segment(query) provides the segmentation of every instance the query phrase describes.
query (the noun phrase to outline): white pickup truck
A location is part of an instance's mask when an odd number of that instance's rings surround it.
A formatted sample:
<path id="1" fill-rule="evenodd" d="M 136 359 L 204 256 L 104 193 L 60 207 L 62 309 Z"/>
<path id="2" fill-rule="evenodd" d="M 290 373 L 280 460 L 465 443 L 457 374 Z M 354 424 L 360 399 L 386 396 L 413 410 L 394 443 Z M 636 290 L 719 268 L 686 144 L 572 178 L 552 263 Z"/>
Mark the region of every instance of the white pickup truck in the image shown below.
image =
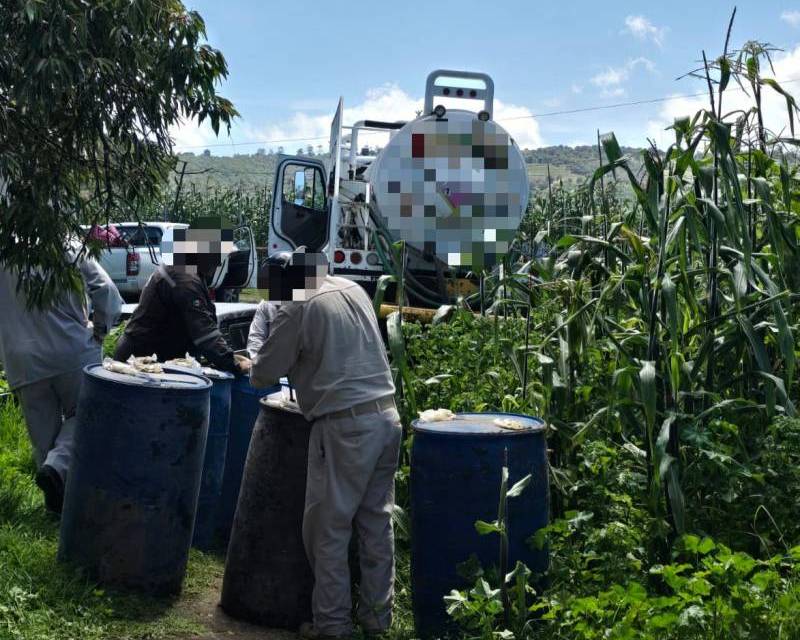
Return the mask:
<path id="1" fill-rule="evenodd" d="M 108 247 L 101 253 L 100 263 L 110 276 L 126 300 L 137 300 L 145 284 L 160 262 L 162 240 L 171 238 L 174 229 L 186 229 L 189 224 L 168 222 L 122 222 L 112 223 L 124 240 L 126 246 Z M 235 251 L 226 257 L 211 286 L 217 300 L 225 302 L 236 302 L 241 288 L 256 287 L 257 269 L 257 257 L 253 235 L 249 227 L 243 226 L 234 230 Z"/>

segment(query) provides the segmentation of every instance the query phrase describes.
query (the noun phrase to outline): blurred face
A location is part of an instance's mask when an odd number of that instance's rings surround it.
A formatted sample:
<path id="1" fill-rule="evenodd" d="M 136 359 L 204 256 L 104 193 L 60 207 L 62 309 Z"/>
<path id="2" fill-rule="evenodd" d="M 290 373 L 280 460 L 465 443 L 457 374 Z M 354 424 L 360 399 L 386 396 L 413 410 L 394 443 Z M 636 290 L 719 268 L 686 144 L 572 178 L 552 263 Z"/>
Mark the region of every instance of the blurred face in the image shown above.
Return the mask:
<path id="1" fill-rule="evenodd" d="M 327 257 L 323 254 L 315 253 L 294 253 L 290 264 L 285 267 L 278 265 L 269 265 L 267 272 L 267 281 L 264 288 L 269 289 L 269 301 L 282 303 L 289 302 L 301 302 L 307 300 L 316 293 L 321 286 L 328 271 Z"/>
<path id="2" fill-rule="evenodd" d="M 233 229 L 224 227 L 221 218 L 205 219 L 198 226 L 187 229 L 175 229 L 173 233 L 173 240 L 162 243 L 162 258 L 163 264 L 171 266 L 178 271 L 197 275 L 210 276 L 221 265 L 223 258 L 234 250 Z"/>

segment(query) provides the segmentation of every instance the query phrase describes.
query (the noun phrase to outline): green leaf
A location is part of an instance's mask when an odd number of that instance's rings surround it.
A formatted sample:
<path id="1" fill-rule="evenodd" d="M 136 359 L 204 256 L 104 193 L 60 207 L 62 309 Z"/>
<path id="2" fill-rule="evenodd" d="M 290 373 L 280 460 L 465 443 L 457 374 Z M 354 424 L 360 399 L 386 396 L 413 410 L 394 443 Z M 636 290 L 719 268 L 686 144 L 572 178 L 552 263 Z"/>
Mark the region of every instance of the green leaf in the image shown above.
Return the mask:
<path id="1" fill-rule="evenodd" d="M 440 374 L 429 378 L 424 381 L 424 384 L 429 386 L 439 384 L 445 380 L 452 378 L 452 374 Z"/>
<path id="2" fill-rule="evenodd" d="M 398 369 L 400 373 L 403 386 L 403 393 L 409 404 L 409 408 L 413 416 L 416 415 L 417 411 L 416 399 L 413 384 L 413 380 L 406 355 L 405 342 L 402 331 L 402 320 L 399 312 L 395 311 L 388 316 L 386 323 L 389 349 L 392 356 L 392 362 Z"/>
<path id="3" fill-rule="evenodd" d="M 677 349 L 678 345 L 679 329 L 679 320 L 677 300 L 676 286 L 669 273 L 665 273 L 662 279 L 661 288 L 665 303 L 667 315 L 667 320 L 670 332 L 670 337 L 674 348 Z"/>
<path id="4" fill-rule="evenodd" d="M 490 523 L 482 520 L 478 520 L 475 524 L 475 529 L 479 535 L 485 535 L 493 533 L 500 533 L 502 529 L 498 522 L 496 521 Z"/>
<path id="5" fill-rule="evenodd" d="M 384 274 L 379 277 L 376 286 L 375 293 L 373 299 L 373 304 L 376 315 L 379 315 L 381 305 L 383 304 L 387 288 L 393 283 L 397 283 L 397 278 L 393 275 Z"/>
<path id="6" fill-rule="evenodd" d="M 601 135 L 600 140 L 603 150 L 609 163 L 614 163 L 622 159 L 623 155 L 619 144 L 613 132 L 609 132 Z"/>
<path id="7" fill-rule="evenodd" d="M 437 308 L 432 319 L 432 324 L 435 325 L 445 322 L 452 317 L 456 310 L 456 307 L 453 305 L 442 305 Z"/>
<path id="8" fill-rule="evenodd" d="M 720 77 L 718 91 L 721 94 L 726 88 L 731 76 L 731 67 L 730 62 L 727 57 L 721 55 L 718 60 L 720 71 Z"/>
<path id="9" fill-rule="evenodd" d="M 655 363 L 652 361 L 644 361 L 639 372 L 640 388 L 640 397 L 643 404 L 647 423 L 649 430 L 655 425 L 656 412 L 657 390 L 656 385 L 656 374 Z"/>
<path id="10" fill-rule="evenodd" d="M 507 493 L 507 497 L 511 498 L 519 496 L 523 491 L 530 483 L 533 475 L 529 474 L 514 484 L 511 488 Z"/>

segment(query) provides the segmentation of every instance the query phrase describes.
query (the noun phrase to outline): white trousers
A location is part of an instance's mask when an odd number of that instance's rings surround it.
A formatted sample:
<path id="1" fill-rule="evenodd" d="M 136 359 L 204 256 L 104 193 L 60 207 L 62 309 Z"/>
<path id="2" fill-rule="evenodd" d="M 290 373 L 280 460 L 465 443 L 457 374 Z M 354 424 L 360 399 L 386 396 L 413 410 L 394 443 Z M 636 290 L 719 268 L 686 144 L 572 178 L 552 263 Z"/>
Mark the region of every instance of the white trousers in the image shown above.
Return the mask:
<path id="1" fill-rule="evenodd" d="M 64 481 L 70 464 L 76 423 L 75 415 L 83 372 L 77 371 L 62 374 L 20 387 L 17 392 L 33 446 L 37 467 L 47 464 L 56 470 Z"/>
<path id="2" fill-rule="evenodd" d="M 357 618 L 365 630 L 375 632 L 387 629 L 391 625 L 394 584 L 394 541 L 391 517 L 394 505 L 394 478 L 398 462 L 402 431 L 397 411 L 393 408 L 382 412 L 336 419 L 322 418 L 314 423 L 310 437 L 303 533 L 305 548 L 315 579 L 312 601 L 313 624 L 324 635 L 346 635 L 352 632 L 350 577 L 348 562 L 348 548 L 354 523 L 358 534 L 361 581 Z"/>

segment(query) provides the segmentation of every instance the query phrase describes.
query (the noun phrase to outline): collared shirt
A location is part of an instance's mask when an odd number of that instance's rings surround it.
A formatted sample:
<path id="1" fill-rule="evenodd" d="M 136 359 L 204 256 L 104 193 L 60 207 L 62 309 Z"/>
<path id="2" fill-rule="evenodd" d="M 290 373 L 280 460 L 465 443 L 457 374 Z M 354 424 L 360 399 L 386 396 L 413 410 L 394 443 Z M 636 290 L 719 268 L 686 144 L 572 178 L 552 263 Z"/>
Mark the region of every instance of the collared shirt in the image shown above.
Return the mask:
<path id="1" fill-rule="evenodd" d="M 99 362 L 101 358 L 101 345 L 93 336 L 93 323 L 89 322 L 86 296 L 72 291 L 61 296 L 47 310 L 27 309 L 27 300 L 22 292 L 17 292 L 18 274 L 8 269 L 0 268 L 0 356 L 10 388 L 16 389 L 50 377 L 77 370 L 87 365 Z M 77 264 L 92 306 L 94 325 L 99 336 L 117 323 L 123 301 L 114 283 L 105 271 L 95 260 L 87 258 Z"/>
<path id="2" fill-rule="evenodd" d="M 300 408 L 307 419 L 312 420 L 332 412 L 350 408 L 358 404 L 393 394 L 395 390 L 385 349 L 372 303 L 361 285 L 340 277 L 326 276 L 319 290 L 306 301 L 281 306 L 272 324 L 269 337 L 253 360 L 251 372 L 251 383 L 255 386 L 268 386 L 287 373 L 296 390 Z"/>
<path id="3" fill-rule="evenodd" d="M 215 309 L 204 280 L 200 277 L 162 264 L 152 274 L 143 288 L 139 303 L 125 330 L 125 336 L 131 342 L 134 355 L 141 356 L 156 354 L 161 361 L 182 357 L 188 352 L 195 356 L 204 355 L 214 367 L 231 372 L 238 371 L 231 349 L 219 329 Z"/>

